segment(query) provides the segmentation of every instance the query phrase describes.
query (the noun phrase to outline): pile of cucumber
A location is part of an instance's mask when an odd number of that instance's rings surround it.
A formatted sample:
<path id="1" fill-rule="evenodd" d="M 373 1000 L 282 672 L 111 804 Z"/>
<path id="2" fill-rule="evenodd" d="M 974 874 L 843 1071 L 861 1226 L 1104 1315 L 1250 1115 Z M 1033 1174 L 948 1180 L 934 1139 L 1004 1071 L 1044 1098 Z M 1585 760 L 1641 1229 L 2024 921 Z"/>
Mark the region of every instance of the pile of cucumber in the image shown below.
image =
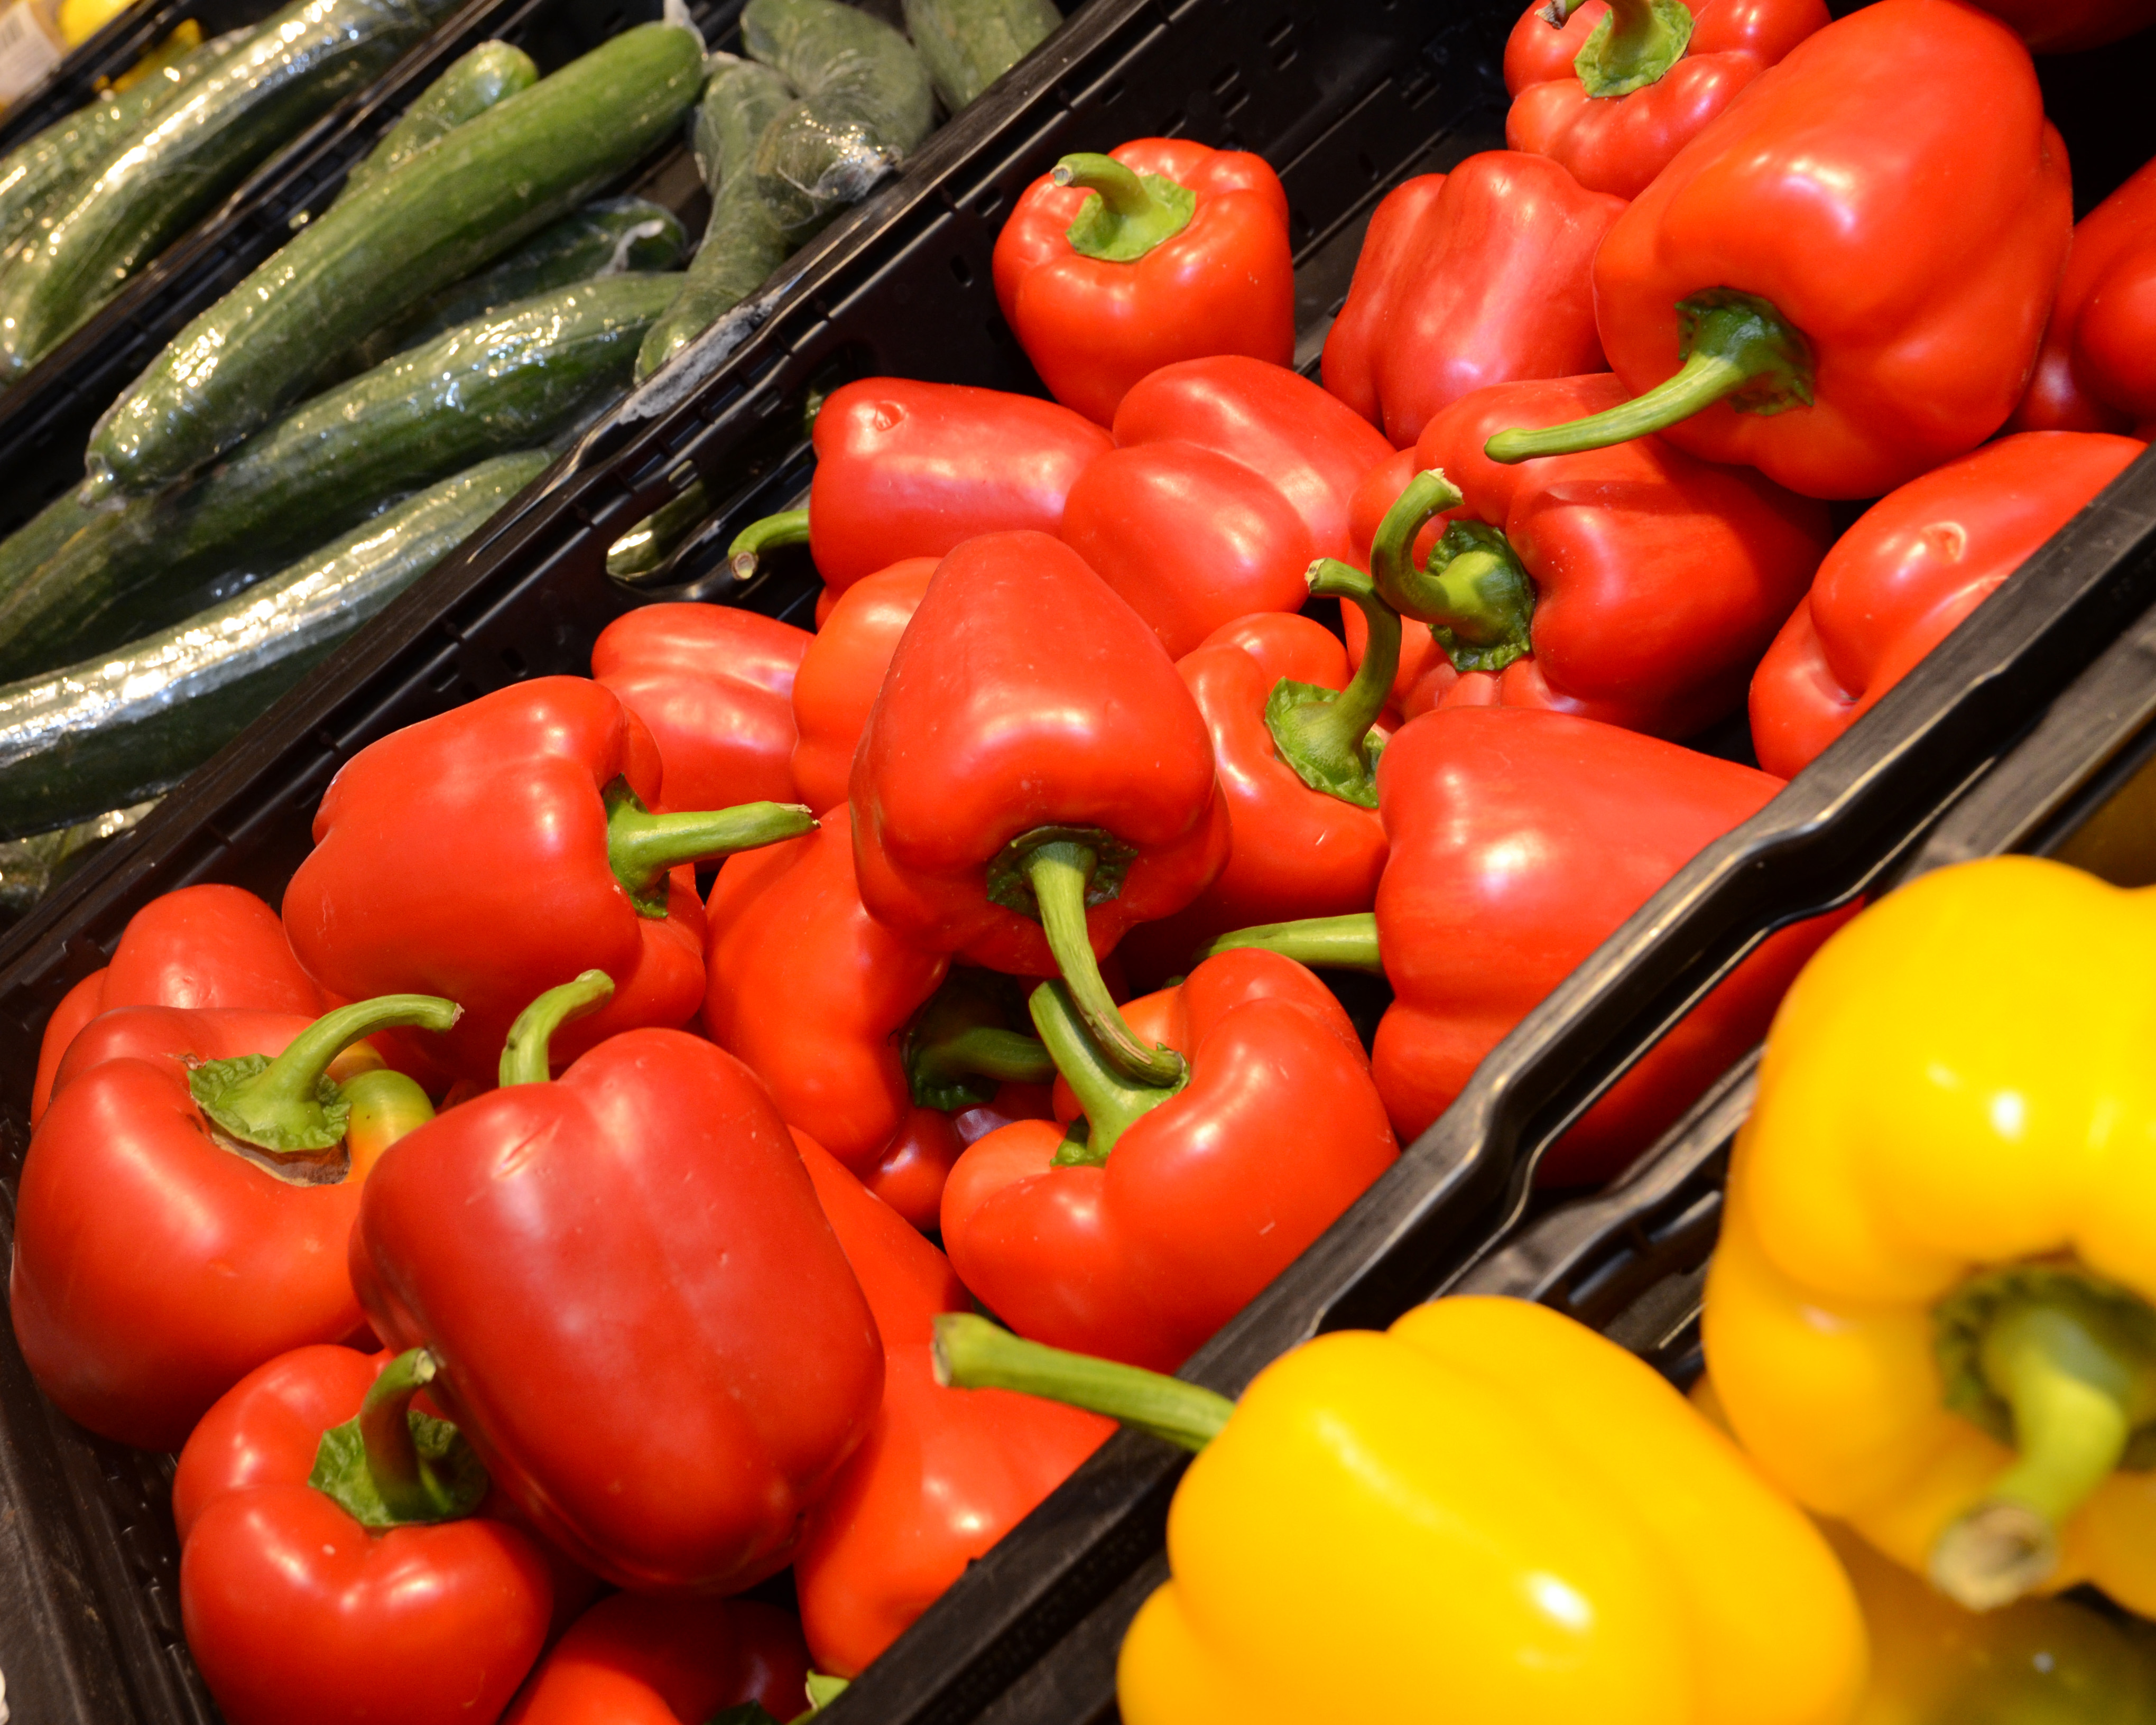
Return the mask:
<path id="1" fill-rule="evenodd" d="M 632 28 L 546 78 L 514 45 L 487 42 L 451 65 L 353 170 L 334 203 L 172 341 L 97 424 L 86 454 L 85 481 L 0 545 L 0 841 L 59 829 L 143 801 L 184 778 L 371 615 L 523 489 L 619 398 L 763 282 L 781 261 L 917 146 L 944 107 L 959 108 L 1060 22 L 1050 0 L 906 0 L 907 37 L 843 0 L 751 0 L 742 18 L 747 59 L 713 55 L 672 0 L 667 21 Z M 689 237 L 673 213 L 639 198 L 598 197 L 685 125 L 713 208 L 692 262 L 679 270 Z M 223 39 L 173 62 L 133 136 L 177 141 L 175 92 L 232 88 L 221 68 L 258 64 L 249 39 Z M 64 197 L 21 223 L 17 253 L 0 276 L 0 344 L 33 296 L 12 283 L 29 261 L 93 250 L 86 223 L 51 214 Z M 423 19 L 445 0 L 315 0 L 277 14 L 357 30 L 356 18 Z M 90 175 L 116 208 L 139 147 L 128 147 Z M 9 214 L 17 151 L 0 166 L 0 224 Z M 151 254 L 146 216 L 122 249 L 130 258 Z M 120 256 L 117 222 L 97 255 Z"/>

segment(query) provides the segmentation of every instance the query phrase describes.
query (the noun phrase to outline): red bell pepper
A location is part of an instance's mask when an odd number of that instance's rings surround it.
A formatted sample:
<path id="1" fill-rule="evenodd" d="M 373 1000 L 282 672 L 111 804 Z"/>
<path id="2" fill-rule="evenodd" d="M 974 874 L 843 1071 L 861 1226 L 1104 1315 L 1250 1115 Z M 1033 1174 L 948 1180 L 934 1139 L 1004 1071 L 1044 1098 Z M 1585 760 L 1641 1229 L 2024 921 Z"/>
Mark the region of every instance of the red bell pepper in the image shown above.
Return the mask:
<path id="1" fill-rule="evenodd" d="M 880 1395 L 882 1360 L 874 1324 L 778 1111 L 747 1068 L 701 1038 L 661 1028 L 630 1030 L 600 1044 L 549 1082 L 547 1041 L 562 1017 L 602 1001 L 612 985 L 596 970 L 541 997 L 518 1022 L 501 1059 L 501 1089 L 459 1105 L 398 1145 L 369 1178 L 352 1241 L 352 1279 L 377 1332 L 398 1347 L 427 1346 L 444 1368 L 436 1393 L 506 1492 L 542 1532 L 600 1575 L 644 1591 L 737 1591 L 788 1563 L 803 1510 L 820 1496 L 867 1428 Z"/>
<path id="2" fill-rule="evenodd" d="M 1143 998 L 1126 1009 L 1136 1029 L 1188 1055 L 1188 1082 L 1173 1091 L 1124 1083 L 1102 1060 L 1059 984 L 1044 984 L 1031 998 L 1035 1022 L 1066 1083 L 1058 1112 L 1083 1111 L 1084 1130 L 1023 1122 L 981 1140 L 962 1158 L 945 1189 L 944 1241 L 965 1285 L 1014 1329 L 1030 1338 L 1163 1370 L 1173 1370 L 1315 1240 L 1397 1157 L 1397 1146 L 1360 1043 L 1339 1004 L 1307 970 L 1267 952 L 1239 952 L 1206 960 L 1181 984 Z"/>
<path id="3" fill-rule="evenodd" d="M 819 814 L 835 808 L 846 798 L 853 756 L 898 642 L 920 602 L 939 558 L 916 557 L 903 560 L 843 590 L 802 658 L 793 691 L 793 718 L 798 737 L 792 759 L 792 773 L 803 801 Z"/>
<path id="4" fill-rule="evenodd" d="M 1021 193 L 995 244 L 991 270 L 1003 315 L 1052 395 L 1101 425 L 1111 424 L 1127 392 L 1150 372 L 1178 362 L 1233 353 L 1287 366 L 1295 351 L 1294 283 L 1286 193 L 1274 172 L 1255 154 L 1211 149 L 1190 140 L 1152 138 L 1128 141 L 1107 155 L 1070 154 Z"/>
<path id="5" fill-rule="evenodd" d="M 1553 157 L 1589 188 L 1626 198 L 1636 198 L 1679 151 L 1764 70 L 1830 20 L 1821 0 L 1635 0 L 1543 3 L 1523 13 L 1507 40 L 1503 69 L 1507 90 L 1515 98 L 1506 124 L 1507 146 Z"/>
<path id="6" fill-rule="evenodd" d="M 552 1601 L 547 1563 L 526 1534 L 499 1519 L 472 1513 L 486 1491 L 486 1476 L 453 1427 L 411 1406 L 434 1367 L 421 1353 L 392 1359 L 326 1345 L 292 1351 L 257 1368 L 209 1410 L 181 1455 L 172 1501 L 181 1539 L 180 1602 L 189 1651 L 228 1725 L 335 1725 L 393 1719 L 414 1725 L 490 1725 L 510 1700 L 543 1646 Z"/>
<path id="7" fill-rule="evenodd" d="M 1445 709 L 1409 721 L 1388 746 L 1379 768 L 1380 805 L 1392 850 L 1373 918 L 1337 918 L 1224 936 L 1215 952 L 1250 945 L 1383 974 L 1397 996 L 1378 1027 L 1372 1067 L 1394 1127 L 1404 1142 L 1424 1131 L 1459 1094 L 1483 1057 L 1659 887 L 1702 848 L 1758 810 L 1783 783 L 1764 773 L 1638 734 L 1568 715 L 1502 708 Z M 1537 1172 L 1543 1184 L 1570 1185 L 1609 1179 L 1645 1149 L 1763 1032 L 1781 994 L 1810 953 L 1841 919 L 1829 916 L 1776 932 L 1554 1144 Z"/>
<path id="8" fill-rule="evenodd" d="M 530 999 L 587 968 L 605 969 L 619 989 L 611 1004 L 565 1034 L 557 1054 L 564 1060 L 620 1029 L 685 1024 L 702 999 L 703 916 L 687 864 L 799 834 L 814 825 L 806 809 L 766 801 L 706 813 L 660 813 L 660 762 L 649 732 L 610 691 L 583 679 L 548 676 L 502 690 L 374 742 L 343 766 L 314 819 L 315 849 L 293 877 L 283 907 L 294 950 L 322 985 L 347 998 L 409 990 L 444 993 L 466 1008 L 450 1034 L 424 1039 L 424 1050 L 459 1076 L 482 1081 L 491 1074 L 510 1024 Z"/>
<path id="9" fill-rule="evenodd" d="M 903 558 L 943 556 L 964 540 L 984 533 L 1030 529 L 1056 531 L 1070 485 L 1086 465 L 1112 446 L 1106 432 L 1070 408 L 1030 397 L 985 388 L 875 377 L 833 391 L 817 414 L 811 439 L 817 461 L 808 511 L 776 514 L 744 529 L 730 547 L 737 574 L 753 573 L 757 552 L 771 546 L 806 542 L 829 593 L 835 593 Z"/>
<path id="10" fill-rule="evenodd" d="M 2035 52 L 2055 54 L 2077 52 L 2116 42 L 2156 23 L 2156 0 L 1971 0 L 2013 28 Z"/>
<path id="11" fill-rule="evenodd" d="M 803 1712 L 809 1662 L 798 1623 L 774 1606 L 747 1599 L 654 1599 L 616 1594 L 586 1610 L 547 1656 L 503 1719 L 505 1725 L 708 1725 L 752 1702 L 783 1722 Z"/>
<path id="12" fill-rule="evenodd" d="M 298 963 L 275 912 L 253 894 L 231 886 L 200 884 L 158 896 L 129 920 L 108 965 L 72 987 L 49 1019 L 42 1039 L 30 1111 L 33 1128 L 41 1119 L 61 1057 L 76 1034 L 100 1013 L 129 1006 L 247 1008 L 312 1018 L 325 1009 L 320 991 Z"/>
<path id="13" fill-rule="evenodd" d="M 456 1007 L 427 997 L 395 996 L 349 1006 L 318 1020 L 234 1009 L 126 1008 L 99 1017 L 70 1046 L 23 1167 L 10 1288 L 12 1320 L 25 1358 L 46 1394 L 72 1418 L 102 1435 L 146 1449 L 174 1449 L 209 1405 L 253 1368 L 296 1346 L 344 1340 L 363 1323 L 345 1263 L 345 1245 L 369 1169 L 388 1144 L 432 1115 L 424 1091 L 364 1050 L 340 1063 L 339 1053 L 388 1024 L 449 1024 Z"/>
<path id="14" fill-rule="evenodd" d="M 1226 859 L 1229 826 L 1204 721 L 1174 667 L 1139 619 L 1068 548 L 1045 535 L 1013 532 L 972 539 L 943 560 L 899 645 L 855 758 L 851 792 L 857 883 L 862 905 L 904 942 L 1017 975 L 1063 974 L 1111 1060 L 1129 1075 L 1170 1084 L 1182 1070 L 1178 1057 L 1137 1044 L 1123 1024 L 1096 965 L 1132 925 L 1180 911 L 1218 875 Z"/>
<path id="15" fill-rule="evenodd" d="M 1482 446 L 1498 427 L 1556 423 L 1621 400 L 1624 386 L 1607 375 L 1494 386 L 1455 404 L 1430 422 L 1414 453 L 1426 475 L 1404 491 L 1372 547 L 1377 590 L 1404 614 L 1430 625 L 1445 656 L 1409 697 L 1409 704 L 1544 706 L 1671 738 L 1690 736 L 1740 706 L 1751 670 L 1802 597 L 1834 536 L 1825 506 L 1785 490 L 1753 470 L 1703 462 L 1653 435 L 1605 449 L 1507 465 L 1490 460 Z M 1410 560 L 1409 546 L 1445 511 L 1453 517 L 1425 564 Z"/>
<path id="16" fill-rule="evenodd" d="M 1449 173 L 1416 176 L 1389 193 L 1372 215 L 1346 301 L 1325 341 L 1323 386 L 1401 445 L 1411 444 L 1435 412 L 1486 384 L 1602 371 L 1606 366 L 1594 321 L 1591 270 L 1595 251 L 1625 205 L 1621 199 L 1585 189 L 1554 161 L 1516 151 L 1487 151 L 1468 157 Z"/>
<path id="17" fill-rule="evenodd" d="M 972 1310 L 972 1301 L 942 1255 L 869 1193 L 834 1158 L 798 1131 L 795 1137 L 819 1198 L 874 1312 L 886 1354 L 883 1404 L 870 1432 L 825 1498 L 812 1512 L 793 1571 L 804 1626 L 819 1670 L 852 1676 L 878 1656 L 916 1618 L 1114 1432 L 1111 1421 L 1010 1393 L 952 1391 L 936 1384 L 931 1356 L 936 1314 Z"/>
<path id="18" fill-rule="evenodd" d="M 721 871 L 711 900 L 704 1023 L 712 1039 L 757 1074 L 789 1124 L 808 1132 L 914 1226 L 934 1226 L 945 1174 L 964 1147 L 954 1114 L 993 1099 L 1002 1081 L 1044 1086 L 1052 1076 L 1045 1054 L 1031 1038 L 1004 1032 L 991 1004 L 945 988 L 949 957 L 911 947 L 866 913 L 855 886 L 851 827 L 843 804 L 816 834 L 732 860 Z"/>
<path id="19" fill-rule="evenodd" d="M 2156 420 L 2156 387 L 2149 377 L 2148 344 L 2156 336 L 2156 307 L 2148 303 L 2156 285 L 2156 161 L 2146 165 L 2079 222 L 2029 388 L 2008 424 L 2010 430 L 2131 431 Z"/>
<path id="20" fill-rule="evenodd" d="M 1905 485 L 1870 509 L 1829 552 L 1807 598 L 1781 630 L 1753 675 L 1750 696 L 1753 737 L 1762 768 L 1790 778 L 1818 756 L 2143 450 L 2141 442 L 2102 434 L 2051 432 L 2010 435 Z"/>
<path id="21" fill-rule="evenodd" d="M 798 802 L 790 765 L 796 739 L 791 696 L 798 669 L 813 636 L 798 627 L 739 608 L 706 603 L 654 603 L 619 617 L 602 632 L 592 651 L 592 676 L 644 721 L 657 745 L 666 796 L 675 808 L 716 809 L 752 801 Z"/>
<path id="22" fill-rule="evenodd" d="M 1190 652 L 1218 627 L 1255 611 L 1299 609 L 1308 596 L 1303 577 L 1313 559 L 1350 557 L 1349 501 L 1363 475 L 1392 452 L 1382 434 L 1343 403 L 1287 369 L 1238 357 L 1190 362 L 1155 372 L 1130 391 L 1116 418 L 1116 450 L 1093 463 L 1070 489 L 1060 536 L 1148 623 L 1173 657 Z"/>
<path id="23" fill-rule="evenodd" d="M 2046 120 L 2029 53 L 2004 25 L 1957 0 L 1879 0 L 1810 35 L 1697 136 L 1613 225 L 1594 267 L 1597 315 L 1604 352 L 1635 399 L 1568 425 L 1502 432 L 1491 447 L 1501 461 L 1580 450 L 1657 431 L 1693 455 L 1754 465 L 1793 490 L 1822 498 L 1874 497 L 1978 445 L 2003 424 L 2025 388 L 2071 239 L 2071 196 L 2064 145 Z"/>

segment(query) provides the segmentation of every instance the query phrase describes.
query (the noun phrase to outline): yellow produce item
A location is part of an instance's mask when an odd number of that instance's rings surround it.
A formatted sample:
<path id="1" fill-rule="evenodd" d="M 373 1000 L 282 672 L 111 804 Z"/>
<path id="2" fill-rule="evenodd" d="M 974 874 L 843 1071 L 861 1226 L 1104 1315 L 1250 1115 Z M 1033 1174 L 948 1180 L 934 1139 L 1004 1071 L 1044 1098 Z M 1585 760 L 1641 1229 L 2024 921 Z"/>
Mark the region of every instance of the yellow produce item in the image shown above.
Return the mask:
<path id="1" fill-rule="evenodd" d="M 1338 1332 L 1302 1346 L 1266 1368 L 1235 1407 L 1179 1381 L 1081 1360 L 1085 1373 L 1150 1385 L 1151 1404 L 1055 1392 L 1203 1448 L 1174 1497 L 1167 1543 L 1173 1576 L 1141 1609 L 1121 1652 L 1117 1693 L 1126 1725 L 1297 1725 L 1333 1717 L 1497 1725 L 1845 1725 L 1863 1686 L 1862 1626 L 1845 1579 L 1817 1531 L 1652 1369 L 1588 1329 L 1541 1306 L 1498 1298 L 1456 1298 L 1416 1308 L 1385 1332 Z M 955 1383 L 1040 1390 L 1072 1357 L 1006 1337 L 979 1319 L 940 1319 Z"/>
<path id="2" fill-rule="evenodd" d="M 63 39 L 70 49 L 81 44 L 129 8 L 133 0 L 60 0 L 57 13 L 57 23 Z"/>
<path id="3" fill-rule="evenodd" d="M 121 92 L 163 67 L 172 64 L 201 45 L 203 36 L 199 24 L 192 19 L 183 20 L 154 48 L 111 82 L 113 90 Z"/>
<path id="4" fill-rule="evenodd" d="M 1863 912 L 1820 948 L 1784 999 L 1769 1035 L 1755 1107 L 1734 1152 L 1721 1243 L 1707 1283 L 1704 1339 L 1714 1383 L 1736 1433 L 1770 1477 L 1814 1510 L 1847 1520 L 1877 1548 L 1975 1609 L 2087 1578 L 2138 1612 L 2156 1609 L 2156 891 L 2123 891 L 2055 862 L 2005 857 L 1926 875 Z"/>

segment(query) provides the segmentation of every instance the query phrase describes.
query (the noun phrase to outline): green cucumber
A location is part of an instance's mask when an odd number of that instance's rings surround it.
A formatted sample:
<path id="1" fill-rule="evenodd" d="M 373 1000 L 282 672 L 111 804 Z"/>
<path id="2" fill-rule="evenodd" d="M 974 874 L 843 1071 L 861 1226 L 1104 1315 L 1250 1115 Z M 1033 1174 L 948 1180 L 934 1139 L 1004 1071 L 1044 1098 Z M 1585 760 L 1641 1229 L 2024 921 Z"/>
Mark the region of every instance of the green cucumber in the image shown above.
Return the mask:
<path id="1" fill-rule="evenodd" d="M 1052 0 L 902 0 L 906 28 L 946 110 L 954 114 L 961 110 L 1061 25 L 1062 17 Z"/>
<path id="2" fill-rule="evenodd" d="M 151 490 L 193 470 L 269 420 L 303 389 L 322 361 L 568 213 L 671 134 L 695 99 L 702 74 L 702 41 L 692 28 L 664 23 L 635 27 L 441 138 L 398 171 L 330 209 L 180 333 L 102 418 L 90 438 L 87 464 L 90 495 Z"/>
<path id="3" fill-rule="evenodd" d="M 247 592 L 165 631 L 132 641 L 124 653 L 0 687 L 0 837 L 13 838 L 67 824 L 146 797 L 180 780 L 208 759 L 398 593 L 442 559 L 551 465 L 543 452 L 527 451 L 495 457 L 397 505 Z"/>
<path id="4" fill-rule="evenodd" d="M 648 333 L 636 367 L 639 382 L 759 286 L 791 252 L 775 216 L 763 202 L 752 166 L 761 136 L 795 102 L 793 89 L 782 74 L 758 63 L 727 59 L 714 70 L 706 85 L 693 129 L 692 146 L 713 202 L 711 216 L 674 307 Z"/>
<path id="5" fill-rule="evenodd" d="M 743 38 L 751 56 L 778 70 L 802 93 L 803 100 L 763 132 L 753 166 L 762 197 L 790 243 L 802 244 L 842 208 L 858 201 L 932 130 L 936 102 L 927 70 L 904 37 L 875 17 L 838 0 L 750 0 L 741 18 Z"/>
<path id="6" fill-rule="evenodd" d="M 0 382 L 18 378 L 277 147 L 350 92 L 368 84 L 449 11 L 454 0 L 294 0 L 228 59 L 154 115 L 96 174 L 77 184 L 47 230 L 19 252 L 0 278 Z"/>
<path id="7" fill-rule="evenodd" d="M 536 64 L 521 49 L 499 40 L 483 43 L 455 61 L 422 93 L 371 152 L 349 172 L 340 197 L 347 196 L 397 168 L 426 146 L 506 98 L 536 84 L 539 75 Z"/>
<path id="8" fill-rule="evenodd" d="M 622 273 L 669 271 L 676 267 L 687 238 L 680 219 L 665 207 L 640 198 L 598 200 L 545 228 L 494 265 L 440 292 L 357 344 L 347 359 L 343 375 L 369 367 L 446 330 L 540 293 Z"/>
<path id="9" fill-rule="evenodd" d="M 309 401 L 247 442 L 200 481 L 179 493 L 92 510 L 78 532 L 26 570 L 12 540 L 0 549 L 0 564 L 13 578 L 0 585 L 0 676 L 22 676 L 109 649 L 244 588 L 313 542 L 357 521 L 384 499 L 444 477 L 490 454 L 535 447 L 578 422 L 587 403 L 627 383 L 644 331 L 673 298 L 675 277 L 628 275 L 540 295 L 456 329 Z"/>

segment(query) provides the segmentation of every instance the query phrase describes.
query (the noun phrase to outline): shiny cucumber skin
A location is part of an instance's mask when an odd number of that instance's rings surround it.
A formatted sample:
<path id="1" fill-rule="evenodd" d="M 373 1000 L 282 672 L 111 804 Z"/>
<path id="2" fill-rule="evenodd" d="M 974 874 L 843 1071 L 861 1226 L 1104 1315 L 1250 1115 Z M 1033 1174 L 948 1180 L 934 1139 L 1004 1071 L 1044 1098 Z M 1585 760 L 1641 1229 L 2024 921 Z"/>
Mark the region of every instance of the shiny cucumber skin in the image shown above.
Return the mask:
<path id="1" fill-rule="evenodd" d="M 510 96 L 533 86 L 540 77 L 536 64 L 521 49 L 501 41 L 484 42 L 455 61 L 418 97 L 370 154 L 350 172 L 340 196 L 347 196 L 398 167 L 432 142 Z"/>
<path id="2" fill-rule="evenodd" d="M 388 497 L 449 475 L 487 456 L 538 446 L 576 422 L 588 401 L 627 384 L 644 332 L 672 300 L 677 277 L 624 275 L 536 296 L 455 329 L 305 403 L 250 439 L 198 482 L 174 495 L 135 500 L 95 512 L 49 557 L 0 589 L 0 676 L 23 676 L 113 648 L 248 585 L 310 544 L 359 521 Z"/>
<path id="3" fill-rule="evenodd" d="M 395 173 L 333 207 L 182 331 L 105 416 L 91 435 L 87 462 L 90 493 L 149 491 L 192 471 L 270 419 L 300 392 L 326 353 L 335 354 L 434 293 L 479 269 L 578 205 L 670 135 L 695 99 L 702 74 L 702 42 L 693 29 L 663 23 L 635 27 L 447 135 Z"/>
<path id="4" fill-rule="evenodd" d="M 1061 25 L 1062 17 L 1051 0 L 904 0 L 903 10 L 907 33 L 927 69 L 939 98 L 948 112 L 958 112 Z"/>
<path id="5" fill-rule="evenodd" d="M 0 278 L 0 380 L 17 379 L 275 149 L 348 94 L 373 80 L 450 8 L 450 0 L 303 0 L 275 14 L 242 50 L 154 114 L 95 175 L 78 182 L 47 230 L 23 249 Z"/>
<path id="6" fill-rule="evenodd" d="M 551 465 L 544 452 L 524 451 L 494 457 L 396 505 L 237 598 L 128 645 L 125 654 L 0 687 L 0 838 L 54 829 L 156 794 L 199 766 L 405 587 L 446 556 Z"/>

